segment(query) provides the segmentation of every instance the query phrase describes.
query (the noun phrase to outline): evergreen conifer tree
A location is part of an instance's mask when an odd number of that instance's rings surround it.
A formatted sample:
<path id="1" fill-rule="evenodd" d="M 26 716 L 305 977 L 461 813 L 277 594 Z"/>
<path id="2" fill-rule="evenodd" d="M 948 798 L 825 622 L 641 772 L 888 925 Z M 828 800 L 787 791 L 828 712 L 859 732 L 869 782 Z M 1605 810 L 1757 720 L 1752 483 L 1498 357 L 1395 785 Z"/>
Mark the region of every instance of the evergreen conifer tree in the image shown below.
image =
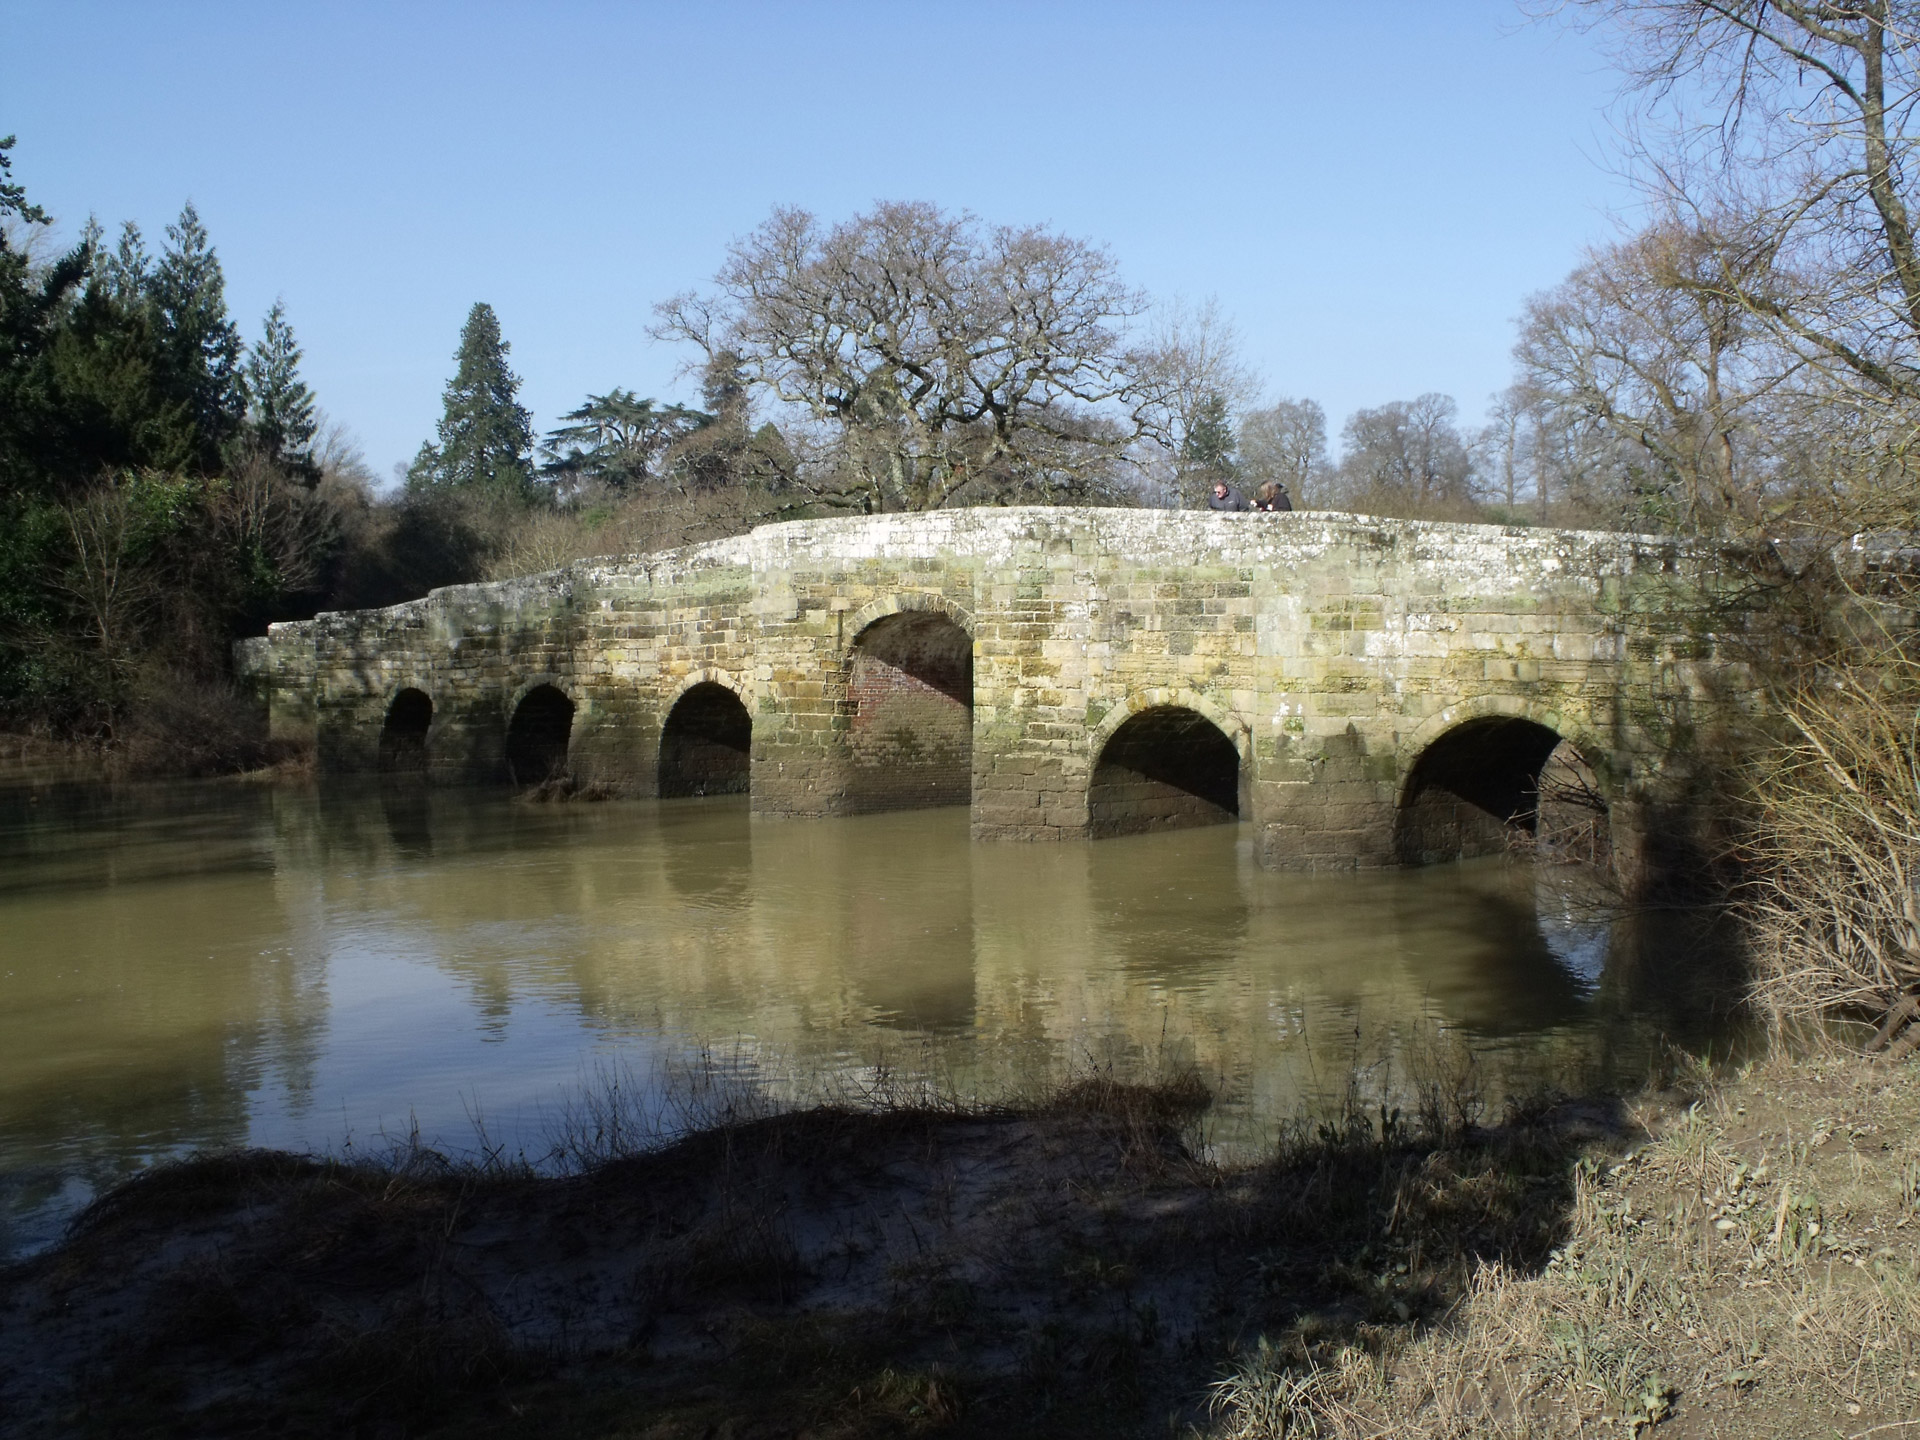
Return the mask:
<path id="1" fill-rule="evenodd" d="M 302 351 L 285 316 L 284 304 L 277 299 L 265 320 L 262 338 L 253 345 L 244 368 L 249 402 L 249 430 L 265 457 L 290 469 L 303 472 L 312 470 L 311 443 L 317 430 L 314 395 L 298 374 Z"/>
<path id="2" fill-rule="evenodd" d="M 408 487 L 418 490 L 436 488 L 485 490 L 500 496 L 526 500 L 531 496 L 532 416 L 516 401 L 520 380 L 506 365 L 510 346 L 502 339 L 498 320 L 490 305 L 475 303 L 462 330 L 455 375 L 445 388 L 443 416 L 438 425 L 438 444 L 425 444 L 408 470 Z"/>
<path id="3" fill-rule="evenodd" d="M 1204 395 L 1194 407 L 1179 454 L 1177 485 L 1184 504 L 1195 505 L 1206 503 L 1207 492 L 1217 483 L 1234 481 L 1237 469 L 1233 456 L 1235 438 L 1226 398 L 1217 392 Z"/>
<path id="4" fill-rule="evenodd" d="M 749 433 L 749 379 L 737 353 L 722 348 L 711 357 L 702 374 L 702 392 L 706 413 L 700 426 L 676 446 L 675 462 L 694 489 L 711 491 L 756 480 L 766 483 L 782 472 L 780 464 L 773 462 L 777 451 L 764 443 L 778 434 L 766 425 L 758 437 Z"/>
<path id="5" fill-rule="evenodd" d="M 246 414 L 241 366 L 244 346 L 225 304 L 223 271 L 194 207 L 188 202 L 176 223 L 167 227 L 168 245 L 147 280 L 146 288 L 154 314 L 156 338 L 166 373 L 164 383 L 172 399 L 185 405 L 186 414 L 195 431 L 194 462 L 205 474 L 219 469 L 225 445 L 239 434 Z"/>
<path id="6" fill-rule="evenodd" d="M 1215 475 L 1231 475 L 1235 468 L 1233 461 L 1235 439 L 1225 397 L 1216 393 L 1206 396 L 1197 407 L 1183 447 L 1182 459 Z"/>
<path id="7" fill-rule="evenodd" d="M 50 357 L 66 324 L 73 296 L 86 277 L 91 252 L 84 242 L 49 266 L 31 267 L 25 254 L 10 246 L 4 230 L 0 230 L 0 507 L 11 498 L 50 488 L 52 461 L 61 447 L 58 441 L 69 420 Z M 44 212 L 0 185 L 0 216 L 10 211 L 31 223 L 45 224 Z M 6 173 L 4 146 L 0 146 L 0 177 Z"/>
<path id="8" fill-rule="evenodd" d="M 145 305 L 147 286 L 151 277 L 151 265 L 139 227 L 131 221 L 123 223 L 117 246 L 110 250 L 103 243 L 103 232 L 96 218 L 90 216 L 82 238 L 91 244 L 93 261 L 91 278 L 106 296 L 121 303 Z"/>
<path id="9" fill-rule="evenodd" d="M 47 224 L 48 217 L 43 209 L 27 200 L 24 187 L 11 179 L 12 158 L 8 153 L 16 143 L 18 137 L 10 135 L 0 139 L 0 218 L 13 213 L 25 224 Z M 4 253 L 8 248 L 3 234 L 0 234 L 0 253 Z"/>
<path id="10" fill-rule="evenodd" d="M 677 441 L 708 424 L 712 418 L 687 407 L 640 398 L 630 391 L 616 388 L 603 395 L 588 395 L 585 405 L 560 417 L 567 423 L 549 434 L 541 449 L 549 457 L 541 472 L 559 487 L 578 488 L 583 482 L 595 482 L 616 490 L 634 489 L 658 479 L 659 461 Z"/>

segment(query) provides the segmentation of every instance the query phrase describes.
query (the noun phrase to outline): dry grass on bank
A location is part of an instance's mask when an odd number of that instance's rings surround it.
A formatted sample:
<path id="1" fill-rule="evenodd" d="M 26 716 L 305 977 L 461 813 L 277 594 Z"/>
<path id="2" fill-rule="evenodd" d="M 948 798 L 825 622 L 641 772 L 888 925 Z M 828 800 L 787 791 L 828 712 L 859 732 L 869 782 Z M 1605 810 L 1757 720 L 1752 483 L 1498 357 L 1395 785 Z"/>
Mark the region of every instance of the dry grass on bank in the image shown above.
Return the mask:
<path id="1" fill-rule="evenodd" d="M 1837 657 L 1781 700 L 1785 733 L 1779 744 L 1752 757 L 1743 903 L 1753 956 L 1756 1004 L 1782 1032 L 1807 1031 L 1840 1017 L 1882 1028 L 1877 1044 L 1891 1046 L 1896 1057 L 1920 1045 L 1920 924 L 1920 656 L 1913 640 L 1880 633 L 1851 654 Z"/>
<path id="2" fill-rule="evenodd" d="M 1477 1266 L 1460 1300 L 1438 1325 L 1383 1334 L 1328 1334 L 1309 1323 L 1255 1341 L 1214 1388 L 1216 1419 L 1222 1436 L 1404 1437 L 1610 1435 L 1799 1437 L 1889 1434 L 1920 1427 L 1920 1075 L 1912 1065 L 1898 1068 L 1836 1057 L 1823 1064 L 1769 1063 L 1683 1108 L 1638 1113 L 1649 1139 L 1618 1159 L 1588 1155 L 1575 1166 L 1565 1236 L 1537 1270 L 1496 1262 Z"/>
<path id="3" fill-rule="evenodd" d="M 0 732 L 0 781 L 64 778 L 77 775 L 90 777 L 100 771 L 100 763 L 97 748 L 54 737 L 41 731 L 18 729 Z"/>
<path id="4" fill-rule="evenodd" d="M 917 1100 L 781 1114 L 724 1083 L 694 1095 L 663 1130 L 612 1091 L 587 1098 L 563 1120 L 573 1175 L 543 1179 L 512 1163 L 457 1166 L 415 1146 L 374 1164 L 248 1153 L 156 1170 L 93 1208 L 59 1249 L 0 1275 L 0 1426 L 10 1434 L 645 1436 L 1279 1436 L 1862 1435 L 1919 1417 L 1920 1066 L 1849 1063 L 1756 1069 L 1704 1094 L 1535 1105 L 1490 1129 L 1382 1113 L 1292 1130 L 1265 1163 L 1223 1168 L 1194 1153 L 1192 1128 L 1206 1092 L 1191 1079 L 1138 1087 L 1095 1077 L 1018 1108 L 979 1110 Z"/>
<path id="5" fill-rule="evenodd" d="M 115 779 L 198 778 L 270 770 L 291 775 L 304 773 L 311 766 L 311 746 L 273 740 L 269 734 L 264 705 L 225 681 L 199 679 L 168 671 L 144 677 L 122 716 L 100 746 L 108 774 Z"/>

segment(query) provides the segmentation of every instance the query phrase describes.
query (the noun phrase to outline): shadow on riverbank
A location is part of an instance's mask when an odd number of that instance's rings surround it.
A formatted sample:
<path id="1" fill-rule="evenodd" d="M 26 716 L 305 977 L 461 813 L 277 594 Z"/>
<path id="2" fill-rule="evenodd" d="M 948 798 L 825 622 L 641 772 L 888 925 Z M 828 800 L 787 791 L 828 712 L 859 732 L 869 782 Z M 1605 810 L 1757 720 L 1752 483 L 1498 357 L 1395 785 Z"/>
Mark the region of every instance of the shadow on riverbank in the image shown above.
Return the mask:
<path id="1" fill-rule="evenodd" d="M 97 1202 L 58 1249 L 0 1274 L 0 1421 L 8 1434 L 682 1437 L 1483 1435 L 1866 1436 L 1917 1423 L 1920 1374 L 1920 1066 L 1830 1059 L 1763 1066 L 1635 1100 L 1542 1103 L 1487 1129 L 1361 1113 L 1287 1137 L 1267 1161 L 1228 1169 L 1197 1158 L 1188 1142 L 1206 1093 L 1190 1079 L 1151 1087 L 1087 1080 L 1026 1108 L 823 1108 L 735 1121 L 559 1179 L 402 1148 L 380 1165 L 244 1151 L 160 1168 Z"/>
<path id="2" fill-rule="evenodd" d="M 163 1167 L 107 1196 L 78 1220 L 67 1243 L 0 1279 L 1 1393 L 16 1433 L 659 1435 L 1152 1434 L 1206 1419 L 1207 1387 L 1236 1350 L 1267 1334 L 1369 1345 L 1443 1318 L 1484 1268 L 1537 1269 L 1565 1238 L 1580 1156 L 1624 1144 L 1629 1131 L 1616 1104 L 1543 1107 L 1488 1130 L 1362 1113 L 1288 1138 L 1267 1163 L 1227 1169 L 1197 1159 L 1188 1139 L 1208 1096 L 1196 1080 L 1154 1086 L 1085 1080 L 1025 1109 L 818 1109 L 716 1126 L 655 1153 L 616 1158 L 568 1179 L 453 1163 L 422 1149 L 371 1165 L 248 1151 Z"/>

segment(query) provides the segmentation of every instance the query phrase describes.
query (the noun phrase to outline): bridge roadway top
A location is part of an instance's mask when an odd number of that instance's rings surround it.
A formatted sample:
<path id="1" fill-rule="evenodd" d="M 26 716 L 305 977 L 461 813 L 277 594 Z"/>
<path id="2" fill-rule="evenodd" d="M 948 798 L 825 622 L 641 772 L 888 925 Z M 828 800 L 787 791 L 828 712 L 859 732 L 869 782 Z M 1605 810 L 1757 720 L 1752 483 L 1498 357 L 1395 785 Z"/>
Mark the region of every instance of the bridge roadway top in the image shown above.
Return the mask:
<path id="1" fill-rule="evenodd" d="M 860 779 L 865 770 L 927 762 L 928 734 L 948 750 L 981 837 L 1056 838 L 1097 829 L 1095 784 L 1104 748 L 1131 716 L 1188 711 L 1215 726 L 1239 755 L 1239 817 L 1252 820 L 1264 862 L 1307 867 L 1388 863 L 1417 761 L 1442 735 L 1475 722 L 1522 720 L 1572 742 L 1600 778 L 1625 849 L 1681 780 L 1705 719 L 1741 682 L 1717 656 L 1735 567 L 1714 547 L 1642 535 L 1392 520 L 1340 513 L 1238 514 L 1026 507 L 788 522 L 672 552 L 579 562 L 542 576 L 449 588 L 386 610 L 328 613 L 240 644 L 239 668 L 267 690 L 277 734 L 314 736 L 325 770 L 374 769 L 394 696 L 415 689 L 432 701 L 426 765 L 442 781 L 501 774 L 514 718 L 527 695 L 551 686 L 574 705 L 566 763 L 575 776 L 646 794 L 659 783 L 663 734 L 679 700 L 702 685 L 731 691 L 751 719 L 751 795 L 761 813 L 837 813 L 895 802 Z M 942 631 L 963 633 L 964 683 L 928 671 Z M 959 731 L 935 712 L 934 690 L 966 709 Z M 878 704 L 900 722 L 897 746 L 886 751 Z"/>

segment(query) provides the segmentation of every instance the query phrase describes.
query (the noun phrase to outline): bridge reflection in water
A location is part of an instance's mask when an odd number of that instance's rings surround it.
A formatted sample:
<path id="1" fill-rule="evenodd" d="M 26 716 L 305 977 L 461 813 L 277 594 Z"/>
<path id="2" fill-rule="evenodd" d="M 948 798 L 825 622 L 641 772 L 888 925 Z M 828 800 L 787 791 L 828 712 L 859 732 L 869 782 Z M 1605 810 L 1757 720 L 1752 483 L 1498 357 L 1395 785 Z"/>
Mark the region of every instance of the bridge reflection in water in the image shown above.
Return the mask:
<path id="1" fill-rule="evenodd" d="M 537 1154 L 559 1103 L 606 1062 L 646 1077 L 704 1048 L 721 1062 L 800 1088 L 882 1065 L 971 1093 L 996 1094 L 1097 1064 L 1140 1075 L 1172 1063 L 1196 1065 L 1222 1096 L 1213 1126 L 1223 1142 L 1256 1142 L 1281 1118 L 1342 1091 L 1356 1062 L 1373 1091 L 1389 1090 L 1436 1039 L 1471 1053 L 1486 1096 L 1548 1071 L 1566 1086 L 1607 1070 L 1634 1075 L 1663 1032 L 1703 1022 L 1697 997 L 1659 994 L 1644 977 L 1700 976 L 1695 936 L 1614 936 L 1543 868 L 1501 858 L 1414 870 L 1313 877 L 1258 868 L 1243 823 L 1043 847 L 974 843 L 957 807 L 810 821 L 750 816 L 744 797 L 535 806 L 489 791 L 430 790 L 400 775 L 377 788 L 315 792 L 216 785 L 0 798 L 0 931 L 9 936 L 0 1033 L 0 1178 L 13 1248 L 44 1239 L 90 1188 L 156 1155 L 231 1143 L 363 1148 L 416 1122 L 429 1142 L 468 1146 L 477 1106 L 495 1142 Z M 1659 963 L 1685 948 L 1687 967 Z"/>

